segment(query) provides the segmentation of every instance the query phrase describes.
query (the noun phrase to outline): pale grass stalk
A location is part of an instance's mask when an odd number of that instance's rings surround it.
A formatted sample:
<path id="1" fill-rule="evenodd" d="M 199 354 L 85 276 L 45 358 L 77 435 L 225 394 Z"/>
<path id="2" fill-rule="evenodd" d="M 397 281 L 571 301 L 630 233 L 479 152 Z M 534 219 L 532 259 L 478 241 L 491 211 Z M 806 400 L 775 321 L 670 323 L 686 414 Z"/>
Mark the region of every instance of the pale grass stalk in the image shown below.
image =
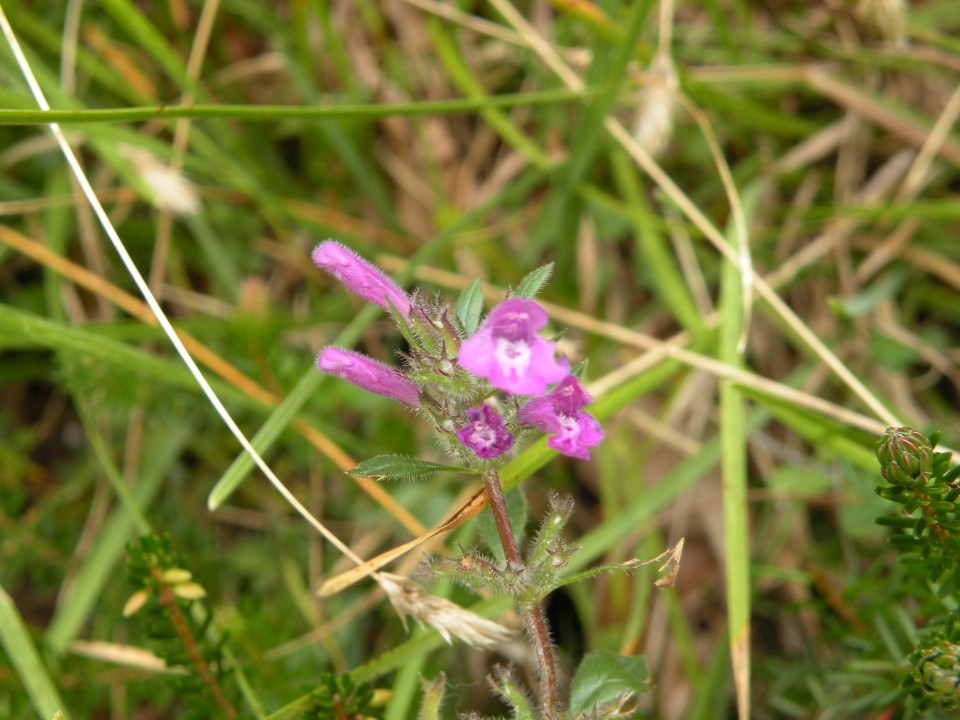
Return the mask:
<path id="1" fill-rule="evenodd" d="M 278 478 L 244 435 L 209 384 L 180 339 L 166 315 L 130 256 L 82 168 L 73 150 L 57 123 L 49 123 L 48 126 L 89 203 L 117 253 L 168 338 L 207 398 L 226 426 L 273 486 L 290 505 L 313 527 L 341 552 L 359 565 L 364 561 L 306 509 Z M 50 107 L 22 50 L 2 6 L 0 6 L 0 27 L 37 104 L 42 110 L 49 111 Z"/>
<path id="2" fill-rule="evenodd" d="M 810 88 L 840 106 L 854 111 L 859 115 L 894 135 L 916 146 L 922 146 L 930 134 L 930 129 L 923 124 L 901 114 L 894 112 L 857 86 L 843 81 L 831 74 L 827 68 L 816 66 L 808 66 L 802 79 Z M 948 137 L 939 147 L 938 154 L 940 158 L 960 168 L 960 143 Z"/>
<path id="3" fill-rule="evenodd" d="M 740 276 L 741 294 L 742 328 L 737 345 L 737 353 L 742 355 L 746 349 L 752 319 L 754 274 L 750 250 L 749 233 L 741 200 L 727 162 L 711 125 L 704 114 L 691 102 L 681 98 L 686 110 L 696 121 L 706 140 L 726 193 L 733 220 L 737 246 L 736 250 L 737 262 Z"/>
<path id="4" fill-rule="evenodd" d="M 79 42 L 80 24 L 84 0 L 69 0 L 65 12 L 61 43 L 60 85 L 65 94 L 70 94 L 74 92 L 76 81 L 76 59 Z M 71 176 L 70 183 L 76 201 L 76 213 L 79 231 L 78 236 L 85 262 L 96 272 L 102 275 L 107 275 L 107 263 L 101 246 L 97 239 L 96 224 L 75 180 Z M 101 298 L 97 298 L 97 317 L 104 320 L 110 318 L 110 309 Z M 74 308 L 81 307 L 79 303 L 70 303 L 65 299 L 65 305 L 68 313 L 73 321 L 83 321 Z M 65 292 L 71 292 L 70 288 L 64 288 Z"/>
<path id="5" fill-rule="evenodd" d="M 924 186 L 931 181 L 933 163 L 960 116 L 960 86 L 958 86 L 949 98 L 937 120 L 916 156 L 894 200 L 897 204 L 904 204 L 914 199 Z M 920 226 L 919 220 L 907 219 L 898 227 L 874 250 L 864 260 L 857 269 L 857 280 L 863 282 L 871 277 L 894 258 L 897 249 L 905 245 Z"/>
<path id="6" fill-rule="evenodd" d="M 479 34 L 498 39 L 508 44 L 525 47 L 526 43 L 515 33 L 496 23 L 475 16 L 461 10 L 451 4 L 429 0 L 403 0 L 408 4 L 438 17 L 443 18 L 464 28 Z"/>

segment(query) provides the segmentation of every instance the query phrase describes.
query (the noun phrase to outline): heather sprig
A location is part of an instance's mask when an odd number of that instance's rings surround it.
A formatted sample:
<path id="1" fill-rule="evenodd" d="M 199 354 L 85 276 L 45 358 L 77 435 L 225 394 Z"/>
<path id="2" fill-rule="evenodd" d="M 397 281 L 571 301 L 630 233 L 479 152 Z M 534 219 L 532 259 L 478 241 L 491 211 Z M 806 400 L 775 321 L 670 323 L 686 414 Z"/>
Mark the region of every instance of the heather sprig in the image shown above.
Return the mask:
<path id="1" fill-rule="evenodd" d="M 919 605 L 916 612 L 919 637 L 907 659 L 911 668 L 900 683 L 918 702 L 921 710 L 934 706 L 953 712 L 960 706 L 960 620 L 955 599 L 960 589 L 960 512 L 956 509 L 960 495 L 960 466 L 952 465 L 950 452 L 935 452 L 939 434 L 928 437 L 908 427 L 890 427 L 877 444 L 876 454 L 881 466 L 881 475 L 887 484 L 876 488 L 879 495 L 898 504 L 901 510 L 897 515 L 878 518 L 877 523 L 893 528 L 888 541 L 898 550 L 906 573 L 914 576 Z"/>

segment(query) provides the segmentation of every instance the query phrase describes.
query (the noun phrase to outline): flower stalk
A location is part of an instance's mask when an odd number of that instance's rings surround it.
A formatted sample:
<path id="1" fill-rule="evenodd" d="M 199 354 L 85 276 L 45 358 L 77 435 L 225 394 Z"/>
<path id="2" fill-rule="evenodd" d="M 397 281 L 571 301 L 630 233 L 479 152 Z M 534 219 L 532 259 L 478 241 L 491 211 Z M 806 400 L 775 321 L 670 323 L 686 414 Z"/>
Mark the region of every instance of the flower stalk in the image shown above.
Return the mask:
<path id="1" fill-rule="evenodd" d="M 551 640 L 541 605 L 537 602 L 520 608 L 521 615 L 536 652 L 539 675 L 539 697 L 542 716 L 545 720 L 555 717 L 557 704 L 557 681 L 556 668 Z M 525 567 L 511 526 L 502 487 L 498 476 L 494 471 L 484 474 L 484 490 L 493 515 L 498 534 L 504 553 L 508 569 L 521 573 Z"/>

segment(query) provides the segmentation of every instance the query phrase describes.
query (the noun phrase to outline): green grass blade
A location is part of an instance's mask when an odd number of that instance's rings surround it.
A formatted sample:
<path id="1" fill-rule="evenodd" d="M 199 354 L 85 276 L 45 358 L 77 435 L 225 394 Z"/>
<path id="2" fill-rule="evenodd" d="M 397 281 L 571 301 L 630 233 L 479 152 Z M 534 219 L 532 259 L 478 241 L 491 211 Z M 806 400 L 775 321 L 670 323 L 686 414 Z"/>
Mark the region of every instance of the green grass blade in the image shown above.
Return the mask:
<path id="1" fill-rule="evenodd" d="M 560 172 L 560 181 L 554 188 L 547 199 L 539 221 L 534 227 L 524 249 L 523 262 L 530 264 L 549 242 L 559 239 L 561 244 L 559 273 L 567 272 L 572 258 L 573 241 L 576 237 L 580 204 L 576 191 L 583 181 L 596 155 L 600 140 L 605 134 L 604 122 L 611 113 L 620 97 L 629 64 L 653 3 L 649 0 L 633 3 L 623 34 L 610 57 L 603 48 L 594 47 L 594 62 L 590 69 L 590 80 L 602 82 L 599 92 L 587 108 L 580 123 L 572 129 L 569 159 Z"/>
<path id="2" fill-rule="evenodd" d="M 17 673 L 39 717 L 43 720 L 49 720 L 58 711 L 62 712 L 64 717 L 68 717 L 64 704 L 55 685 L 49 675 L 12 598 L 0 586 L 0 641 L 10 661 Z"/>
<path id="3" fill-rule="evenodd" d="M 60 324 L 0 303 L 0 348 L 26 348 L 43 347 L 87 357 L 92 361 L 106 366 L 113 367 L 124 373 L 133 373 L 161 382 L 174 388 L 187 389 L 193 392 L 198 391 L 196 382 L 179 361 L 160 357 L 120 342 L 101 336 L 90 330 Z M 214 378 L 209 382 L 221 396 L 248 407 L 264 408 L 262 404 L 249 398 L 229 385 Z"/>
<path id="4" fill-rule="evenodd" d="M 750 683 L 750 614 L 751 596 L 750 587 L 749 512 L 747 501 L 747 443 L 745 402 L 738 389 L 729 381 L 721 380 L 719 392 L 721 431 L 725 571 L 730 650 L 740 718 L 745 720 L 749 717 Z M 743 360 L 737 346 L 743 332 L 743 287 L 740 270 L 732 261 L 723 262 L 719 311 L 721 315 L 718 359 L 736 367 L 743 367 Z M 732 225 L 728 233 L 730 246 L 738 254 L 740 238 Z M 759 185 L 750 196 L 751 208 L 759 195 Z M 748 219 L 752 214 L 746 206 L 743 212 Z"/>
<path id="5" fill-rule="evenodd" d="M 176 53 L 161 33 L 130 0 L 102 0 L 101 4 L 117 23 L 131 38 L 141 48 L 154 59 L 167 75 L 183 89 L 192 91 L 196 89 L 187 74 L 184 60 Z"/>
<path id="6" fill-rule="evenodd" d="M 481 116 L 509 145 L 522 154 L 536 167 L 547 170 L 552 164 L 548 156 L 500 110 L 490 103 L 486 93 L 472 72 L 463 61 L 452 39 L 440 23 L 432 20 L 426 24 L 438 58 L 451 78 L 469 98 L 484 100 L 485 106 L 480 111 Z"/>
<path id="7" fill-rule="evenodd" d="M 594 94 L 589 90 L 548 89 L 544 90 L 491 96 L 479 94 L 473 97 L 403 103 L 304 105 L 300 106 L 219 104 L 171 105 L 86 109 L 54 109 L 48 110 L 0 108 L 0 125 L 42 125 L 52 121 L 63 125 L 144 122 L 155 120 L 195 119 L 200 120 L 240 120 L 250 123 L 261 123 L 291 120 L 313 121 L 322 120 L 376 120 L 388 117 L 407 117 L 462 114 L 491 109 L 503 109 L 517 107 L 530 107 L 583 101 Z"/>

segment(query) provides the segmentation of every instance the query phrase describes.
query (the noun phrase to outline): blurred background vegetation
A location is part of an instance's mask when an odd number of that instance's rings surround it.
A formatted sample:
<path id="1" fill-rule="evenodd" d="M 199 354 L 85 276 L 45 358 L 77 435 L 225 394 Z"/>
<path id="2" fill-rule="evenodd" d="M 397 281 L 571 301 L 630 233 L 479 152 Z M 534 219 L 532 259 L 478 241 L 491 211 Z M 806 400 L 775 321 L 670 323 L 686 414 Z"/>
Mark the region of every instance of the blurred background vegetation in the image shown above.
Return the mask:
<path id="1" fill-rule="evenodd" d="M 876 517 L 894 510 L 873 492 L 879 481 L 872 446 L 887 424 L 942 429 L 944 447 L 957 447 L 959 226 L 960 5 L 952 0 L 691 1 L 179 0 L 12 0 L 2 8 L 125 245 L 226 405 L 249 437 L 265 429 L 259 448 L 290 489 L 361 556 L 373 557 L 439 523 L 475 487 L 458 476 L 369 488 L 343 474 L 359 459 L 394 451 L 439 459 L 428 430 L 392 402 L 319 377 L 312 362 L 321 346 L 338 341 L 389 362 L 402 345 L 383 314 L 365 310 L 308 262 L 312 246 L 330 236 L 356 249 L 410 286 L 448 297 L 482 277 L 492 300 L 538 265 L 557 263 L 542 297 L 574 363 L 589 357 L 590 388 L 604 410 L 607 438 L 589 463 L 555 458 L 523 484 L 535 519 L 550 487 L 574 494 L 578 505 L 570 527 L 584 545 L 583 562 L 650 557 L 687 538 L 676 588 L 656 591 L 653 570 L 567 587 L 546 607 L 566 670 L 590 649 L 645 655 L 655 687 L 644 697 L 643 718 L 737 717 L 782 718 L 910 717 L 917 709 L 898 689 L 921 617 Z M 148 531 L 167 535 L 167 566 L 187 569 L 207 594 L 191 620 L 221 672 L 213 681 L 238 716 L 291 716 L 311 707 L 304 694 L 364 682 L 393 693 L 387 706 L 364 711 L 397 720 L 415 716 L 422 676 L 447 675 L 450 711 L 500 712 L 483 681 L 495 661 L 533 667 L 520 642 L 489 653 L 442 645 L 434 632 L 405 630 L 369 581 L 321 601 L 315 588 L 351 565 L 317 536 L 251 467 L 145 309 L 49 134 L 6 41 L 0 51 L 0 585 L 0 717 L 50 716 L 58 706 L 75 718 L 150 718 L 224 714 L 210 684 L 159 672 L 142 648 L 176 663 L 148 616 L 122 617 L 144 571 L 126 578 L 127 542 Z M 432 548 L 479 542 L 474 520 Z M 477 600 L 464 591 L 436 584 L 431 589 L 469 606 Z M 419 559 L 416 551 L 389 568 L 411 574 Z M 121 118 L 93 111 L 141 107 Z"/>

